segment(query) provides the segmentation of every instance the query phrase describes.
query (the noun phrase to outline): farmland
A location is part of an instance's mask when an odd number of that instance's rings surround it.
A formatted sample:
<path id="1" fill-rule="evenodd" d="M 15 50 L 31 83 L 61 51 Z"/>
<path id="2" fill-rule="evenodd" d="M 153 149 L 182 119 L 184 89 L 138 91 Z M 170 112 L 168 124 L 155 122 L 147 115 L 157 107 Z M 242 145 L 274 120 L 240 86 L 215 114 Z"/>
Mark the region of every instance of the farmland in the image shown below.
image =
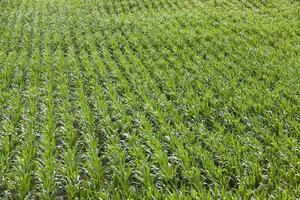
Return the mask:
<path id="1" fill-rule="evenodd" d="M 300 197 L 300 2 L 295 0 L 143 0 L 0 0 L 0 199 L 251 199 L 295 199 Z"/>

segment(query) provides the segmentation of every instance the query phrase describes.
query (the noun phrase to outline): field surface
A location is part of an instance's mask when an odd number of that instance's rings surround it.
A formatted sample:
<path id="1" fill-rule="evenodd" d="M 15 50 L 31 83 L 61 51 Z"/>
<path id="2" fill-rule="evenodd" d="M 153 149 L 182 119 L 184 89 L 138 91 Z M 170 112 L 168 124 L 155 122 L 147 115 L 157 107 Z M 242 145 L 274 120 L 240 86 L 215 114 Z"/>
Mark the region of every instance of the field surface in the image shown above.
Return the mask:
<path id="1" fill-rule="evenodd" d="M 0 199 L 252 199 L 300 199 L 300 2 L 295 0 L 64 0 L 0 0 Z"/>

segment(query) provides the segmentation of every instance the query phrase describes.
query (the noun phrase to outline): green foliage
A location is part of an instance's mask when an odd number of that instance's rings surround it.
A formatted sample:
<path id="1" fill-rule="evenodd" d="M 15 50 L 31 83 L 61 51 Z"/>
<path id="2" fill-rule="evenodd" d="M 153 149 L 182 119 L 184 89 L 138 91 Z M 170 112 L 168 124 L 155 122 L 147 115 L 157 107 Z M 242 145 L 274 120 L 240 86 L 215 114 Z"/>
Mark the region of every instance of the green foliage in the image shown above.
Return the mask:
<path id="1" fill-rule="evenodd" d="M 0 199 L 267 199 L 300 199 L 300 148 L 299 144 L 300 128 L 300 1 L 288 0 L 154 0 L 24 0 L 0 1 Z"/>

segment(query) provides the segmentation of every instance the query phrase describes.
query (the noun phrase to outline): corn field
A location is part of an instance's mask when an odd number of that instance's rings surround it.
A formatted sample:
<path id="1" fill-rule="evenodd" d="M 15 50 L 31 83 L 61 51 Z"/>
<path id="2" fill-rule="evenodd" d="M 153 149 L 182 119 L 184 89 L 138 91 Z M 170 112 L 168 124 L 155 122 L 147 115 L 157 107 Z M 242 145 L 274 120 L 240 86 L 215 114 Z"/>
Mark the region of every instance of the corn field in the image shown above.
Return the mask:
<path id="1" fill-rule="evenodd" d="M 0 199 L 282 199 L 300 199 L 300 2 L 295 0 L 91 0 L 1 0 L 0 5 Z"/>

